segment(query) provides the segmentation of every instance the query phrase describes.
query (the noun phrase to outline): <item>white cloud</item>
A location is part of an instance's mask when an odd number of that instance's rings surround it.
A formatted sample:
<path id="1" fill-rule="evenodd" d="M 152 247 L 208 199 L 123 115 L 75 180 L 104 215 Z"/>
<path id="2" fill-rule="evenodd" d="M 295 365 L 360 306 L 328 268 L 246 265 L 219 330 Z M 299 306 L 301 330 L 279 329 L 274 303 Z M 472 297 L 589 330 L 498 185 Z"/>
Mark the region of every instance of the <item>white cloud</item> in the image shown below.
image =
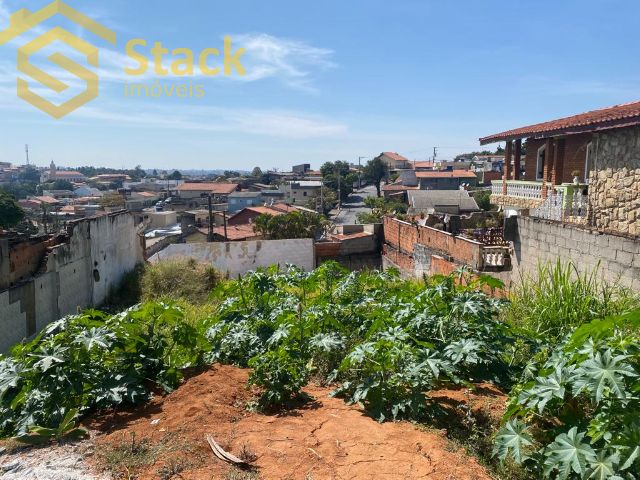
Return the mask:
<path id="1" fill-rule="evenodd" d="M 316 138 L 341 135 L 347 132 L 347 126 L 339 122 L 334 122 L 322 117 L 298 112 L 275 110 L 237 109 L 202 106 L 183 106 L 178 109 L 173 106 L 166 105 L 147 108 L 142 113 L 132 104 L 119 103 L 117 110 L 107 110 L 89 105 L 84 106 L 69 117 L 69 122 L 74 122 L 76 118 L 107 122 L 118 127 L 126 127 L 159 128 L 173 130 L 184 130 L 196 132 L 225 132 L 249 135 L 258 135 L 297 139 Z"/>
<path id="2" fill-rule="evenodd" d="M 324 70 L 336 67 L 335 63 L 331 61 L 332 51 L 328 49 L 318 48 L 299 41 L 280 38 L 263 33 L 249 34 L 230 35 L 236 45 L 241 46 L 247 50 L 241 60 L 247 71 L 247 75 L 243 77 L 235 77 L 241 80 L 254 81 L 272 77 L 280 80 L 288 86 L 305 90 L 314 90 L 312 75 L 317 70 Z"/>

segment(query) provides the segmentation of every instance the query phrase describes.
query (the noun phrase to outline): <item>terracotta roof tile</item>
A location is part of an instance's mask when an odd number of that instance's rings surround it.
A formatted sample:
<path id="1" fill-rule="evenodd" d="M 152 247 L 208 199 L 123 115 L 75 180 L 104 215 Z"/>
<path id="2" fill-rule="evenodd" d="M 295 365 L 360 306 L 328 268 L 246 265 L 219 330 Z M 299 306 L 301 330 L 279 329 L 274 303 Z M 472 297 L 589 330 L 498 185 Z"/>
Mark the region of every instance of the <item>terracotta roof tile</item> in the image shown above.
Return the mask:
<path id="1" fill-rule="evenodd" d="M 408 159 L 401 155 L 396 152 L 383 152 L 383 156 L 384 155 L 390 158 L 395 161 L 408 161 Z"/>
<path id="2" fill-rule="evenodd" d="M 209 192 L 217 194 L 229 194 L 237 189 L 238 184 L 232 183 L 183 183 L 177 187 L 177 191 L 198 191 Z"/>
<path id="3" fill-rule="evenodd" d="M 466 170 L 454 170 L 452 171 L 426 171 L 416 172 L 415 174 L 417 178 L 476 178 L 476 174 L 474 172 Z"/>
<path id="4" fill-rule="evenodd" d="M 541 123 L 515 129 L 480 138 L 480 144 L 485 144 L 514 139 L 535 136 L 544 138 L 556 134 L 586 132 L 631 125 L 640 124 L 640 101 L 604 108 Z"/>

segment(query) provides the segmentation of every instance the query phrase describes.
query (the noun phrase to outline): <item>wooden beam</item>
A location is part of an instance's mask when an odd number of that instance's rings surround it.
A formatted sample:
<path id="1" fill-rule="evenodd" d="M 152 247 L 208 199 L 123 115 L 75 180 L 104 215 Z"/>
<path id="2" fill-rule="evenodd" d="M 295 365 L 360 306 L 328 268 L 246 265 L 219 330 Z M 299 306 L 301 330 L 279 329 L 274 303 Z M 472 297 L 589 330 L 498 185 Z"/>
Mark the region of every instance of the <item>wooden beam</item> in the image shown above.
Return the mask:
<path id="1" fill-rule="evenodd" d="M 545 144 L 545 159 L 543 171 L 542 199 L 547 199 L 548 193 L 549 173 L 551 170 L 549 167 L 549 163 L 553 161 L 554 153 L 554 139 L 548 138 Z"/>
<path id="2" fill-rule="evenodd" d="M 503 195 L 507 195 L 507 182 L 510 178 L 510 167 L 512 152 L 512 145 L 513 145 L 512 141 L 507 141 L 505 147 L 505 157 L 503 169 Z"/>
<path id="3" fill-rule="evenodd" d="M 522 155 L 522 140 L 520 139 L 515 140 L 514 157 L 513 180 L 520 180 L 521 174 L 520 164 L 520 160 Z"/>

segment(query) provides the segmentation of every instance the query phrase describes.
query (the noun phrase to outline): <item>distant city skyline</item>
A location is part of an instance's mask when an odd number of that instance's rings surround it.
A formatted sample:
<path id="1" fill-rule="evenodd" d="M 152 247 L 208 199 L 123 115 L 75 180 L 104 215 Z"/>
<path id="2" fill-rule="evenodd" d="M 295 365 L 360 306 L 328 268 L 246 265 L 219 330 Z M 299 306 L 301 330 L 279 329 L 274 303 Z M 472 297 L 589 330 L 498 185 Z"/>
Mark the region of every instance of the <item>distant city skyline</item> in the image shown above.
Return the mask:
<path id="1" fill-rule="evenodd" d="M 376 0 L 345 2 L 242 1 L 219 5 L 197 0 L 183 7 L 163 0 L 149 5 L 118 0 L 107 2 L 65 0 L 70 5 L 118 33 L 116 47 L 100 44 L 100 97 L 60 120 L 55 120 L 16 97 L 16 48 L 36 35 L 0 46 L 0 162 L 24 163 L 24 145 L 29 143 L 31 163 L 45 168 L 52 161 L 65 167 L 94 166 L 172 170 L 249 170 L 253 168 L 289 170 L 293 164 L 310 163 L 316 169 L 325 161 L 345 160 L 356 164 L 359 156 L 370 158 L 384 151 L 396 151 L 412 160 L 427 160 L 437 146 L 439 158 L 448 159 L 466 151 L 483 150 L 476 139 L 495 132 L 638 99 L 640 68 L 634 60 L 638 41 L 630 35 L 640 14 L 639 3 L 619 0 L 512 2 L 502 0 L 445 2 L 408 0 L 391 3 Z M 126 42 L 133 38 L 147 39 L 149 46 L 159 40 L 168 48 L 221 48 L 224 35 L 232 37 L 234 48 L 246 48 L 242 61 L 248 73 L 243 77 L 162 77 L 162 83 L 201 84 L 207 93 L 203 98 L 133 98 L 123 96 L 124 85 L 135 82 L 151 85 L 156 79 L 151 73 L 137 79 L 124 75 Z M 7 29 L 10 13 L 25 7 L 35 12 L 51 0 L 0 0 L 0 30 Z M 65 19 L 51 19 L 45 27 L 62 26 L 89 40 L 94 38 Z M 37 59 L 48 73 L 54 71 L 45 48 Z M 81 86 L 65 73 L 72 93 Z"/>

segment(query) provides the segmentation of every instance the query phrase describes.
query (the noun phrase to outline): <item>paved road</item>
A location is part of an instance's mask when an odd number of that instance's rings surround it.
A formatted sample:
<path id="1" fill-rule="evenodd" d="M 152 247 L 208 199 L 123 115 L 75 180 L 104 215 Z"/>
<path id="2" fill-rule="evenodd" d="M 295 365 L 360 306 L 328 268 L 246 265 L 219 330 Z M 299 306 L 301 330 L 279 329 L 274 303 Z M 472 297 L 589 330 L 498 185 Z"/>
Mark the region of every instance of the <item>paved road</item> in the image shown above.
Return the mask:
<path id="1" fill-rule="evenodd" d="M 364 198 L 373 196 L 374 198 L 376 195 L 376 191 L 375 186 L 367 186 L 362 189 L 355 191 L 345 199 L 342 201 L 342 209 L 338 215 L 332 219 L 335 224 L 357 224 L 356 215 L 361 212 L 369 212 L 372 210 L 364 205 Z"/>

